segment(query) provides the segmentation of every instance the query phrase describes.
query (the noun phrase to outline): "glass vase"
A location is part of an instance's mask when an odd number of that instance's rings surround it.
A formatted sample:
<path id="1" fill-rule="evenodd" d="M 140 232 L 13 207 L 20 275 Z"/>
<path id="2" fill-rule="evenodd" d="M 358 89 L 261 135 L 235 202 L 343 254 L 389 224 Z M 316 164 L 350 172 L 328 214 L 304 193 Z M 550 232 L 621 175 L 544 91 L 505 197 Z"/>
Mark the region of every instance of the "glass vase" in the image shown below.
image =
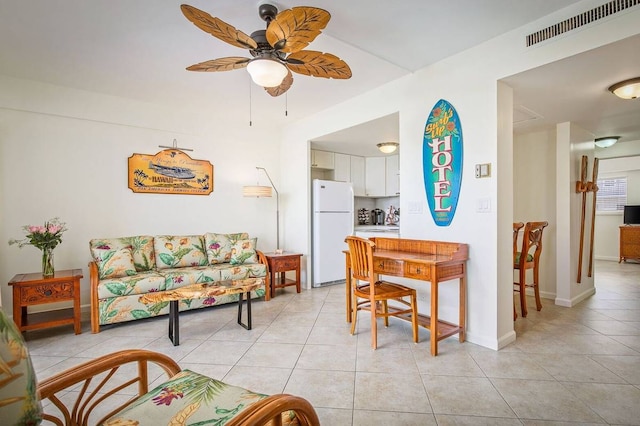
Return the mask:
<path id="1" fill-rule="evenodd" d="M 54 276 L 54 262 L 53 249 L 49 248 L 42 249 L 42 273 L 43 277 L 50 277 Z"/>

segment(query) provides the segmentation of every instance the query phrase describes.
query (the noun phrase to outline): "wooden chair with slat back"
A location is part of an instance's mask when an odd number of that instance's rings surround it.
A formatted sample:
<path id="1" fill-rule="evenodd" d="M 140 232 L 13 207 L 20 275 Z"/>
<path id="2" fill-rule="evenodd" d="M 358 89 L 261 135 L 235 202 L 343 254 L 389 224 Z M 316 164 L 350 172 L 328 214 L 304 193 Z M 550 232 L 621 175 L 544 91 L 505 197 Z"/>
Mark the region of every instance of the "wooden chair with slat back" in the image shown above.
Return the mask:
<path id="1" fill-rule="evenodd" d="M 384 318 L 385 327 L 389 325 L 389 317 L 392 316 L 412 322 L 413 341 L 418 344 L 418 315 L 416 290 L 399 284 L 378 280 L 378 276 L 373 271 L 373 250 L 375 246 L 375 242 L 359 237 L 349 236 L 344 240 L 348 244 L 354 287 L 352 300 L 353 306 L 352 311 L 351 334 L 354 334 L 357 321 L 357 312 L 361 310 L 367 310 L 371 312 L 371 345 L 373 349 L 377 349 L 377 318 Z M 388 300 L 396 301 L 399 306 L 389 306 Z M 409 301 L 404 299 L 409 297 Z"/>
<path id="2" fill-rule="evenodd" d="M 548 226 L 548 222 L 544 221 L 540 222 L 527 222 L 524 229 L 522 248 L 516 255 L 514 259 L 514 269 L 519 271 L 519 281 L 514 283 L 514 290 L 520 293 L 521 314 L 523 318 L 527 316 L 526 295 L 526 287 L 533 288 L 536 302 L 536 307 L 539 312 L 542 308 L 539 291 L 539 273 L 540 257 L 542 250 L 542 239 L 544 227 Z M 526 284 L 526 270 L 533 269 L 533 283 Z"/>
<path id="3" fill-rule="evenodd" d="M 524 226 L 524 223 L 520 222 L 514 222 L 513 225 L 513 263 L 515 266 L 518 250 L 518 243 L 517 245 L 519 232 Z M 514 301 L 513 308 L 513 312 L 514 322 L 516 318 L 517 320 L 517 316 L 515 304 L 515 299 Z"/>

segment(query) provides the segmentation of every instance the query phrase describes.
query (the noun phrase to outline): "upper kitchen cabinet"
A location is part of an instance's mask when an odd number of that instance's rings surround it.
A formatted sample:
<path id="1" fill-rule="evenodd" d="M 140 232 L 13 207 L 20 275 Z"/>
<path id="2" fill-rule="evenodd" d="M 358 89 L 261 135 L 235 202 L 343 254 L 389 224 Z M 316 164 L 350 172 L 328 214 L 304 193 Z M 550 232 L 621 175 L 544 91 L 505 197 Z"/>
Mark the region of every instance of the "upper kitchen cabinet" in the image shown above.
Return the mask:
<path id="1" fill-rule="evenodd" d="M 365 161 L 364 157 L 350 155 L 338 153 L 334 153 L 334 169 L 331 176 L 332 180 L 347 182 L 351 182 L 355 196 L 365 196 Z"/>
<path id="2" fill-rule="evenodd" d="M 399 184 L 399 155 L 384 157 L 366 157 L 365 184 L 365 192 L 367 197 L 388 197 L 400 195 Z"/>
<path id="3" fill-rule="evenodd" d="M 346 182 L 351 182 L 351 171 L 350 156 L 345 154 L 334 153 L 334 161 L 333 180 L 337 181 Z"/>
<path id="4" fill-rule="evenodd" d="M 373 197 L 381 197 L 386 196 L 386 161 L 385 157 L 367 157 L 365 164 L 365 190 L 366 196 Z"/>
<path id="5" fill-rule="evenodd" d="M 399 155 L 394 155 L 392 156 L 386 157 L 386 169 L 385 173 L 386 181 L 385 191 L 387 196 L 395 196 L 400 195 L 399 174 Z"/>
<path id="6" fill-rule="evenodd" d="M 315 150 L 311 150 L 311 167 L 319 169 L 332 170 L 334 169 L 335 165 L 334 153 L 332 152 Z"/>
<path id="7" fill-rule="evenodd" d="M 356 196 L 366 196 L 365 187 L 365 158 L 360 156 L 350 156 L 350 162 L 351 180 L 355 197 Z"/>

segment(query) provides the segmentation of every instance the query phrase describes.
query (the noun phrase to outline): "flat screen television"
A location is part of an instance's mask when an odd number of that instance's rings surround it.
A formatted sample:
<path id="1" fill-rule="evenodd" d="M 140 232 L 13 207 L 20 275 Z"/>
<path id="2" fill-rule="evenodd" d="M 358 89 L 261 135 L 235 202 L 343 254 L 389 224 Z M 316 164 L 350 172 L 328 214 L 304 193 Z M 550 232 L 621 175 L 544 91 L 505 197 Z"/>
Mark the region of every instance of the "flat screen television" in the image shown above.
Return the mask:
<path id="1" fill-rule="evenodd" d="M 640 225 L 640 205 L 625 205 L 624 208 L 623 220 L 624 224 L 633 225 Z"/>

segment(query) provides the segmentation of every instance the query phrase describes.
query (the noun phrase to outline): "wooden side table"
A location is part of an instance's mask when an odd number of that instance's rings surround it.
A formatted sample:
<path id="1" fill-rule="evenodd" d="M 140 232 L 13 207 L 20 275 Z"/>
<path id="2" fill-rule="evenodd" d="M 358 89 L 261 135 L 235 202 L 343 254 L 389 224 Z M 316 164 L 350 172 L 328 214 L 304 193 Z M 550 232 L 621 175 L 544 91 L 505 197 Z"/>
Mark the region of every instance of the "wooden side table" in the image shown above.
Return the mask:
<path id="1" fill-rule="evenodd" d="M 9 283 L 13 288 L 13 319 L 20 331 L 25 331 L 70 324 L 74 325 L 75 334 L 81 334 L 80 311 L 80 280 L 83 276 L 81 269 L 55 271 L 54 277 L 44 278 L 41 273 L 16 274 Z M 52 303 L 62 301 L 73 301 L 73 307 L 71 308 L 32 314 L 28 315 L 27 308 L 31 306 Z"/>
<path id="2" fill-rule="evenodd" d="M 301 289 L 300 282 L 300 261 L 302 254 L 286 252 L 279 254 L 272 252 L 264 253 L 267 260 L 270 273 L 270 291 L 271 297 L 275 297 L 275 288 L 282 288 L 295 285 L 297 293 L 300 293 Z M 286 278 L 286 271 L 295 271 L 296 273 L 296 279 L 294 280 Z M 278 273 L 280 275 L 278 280 L 277 277 Z"/>

